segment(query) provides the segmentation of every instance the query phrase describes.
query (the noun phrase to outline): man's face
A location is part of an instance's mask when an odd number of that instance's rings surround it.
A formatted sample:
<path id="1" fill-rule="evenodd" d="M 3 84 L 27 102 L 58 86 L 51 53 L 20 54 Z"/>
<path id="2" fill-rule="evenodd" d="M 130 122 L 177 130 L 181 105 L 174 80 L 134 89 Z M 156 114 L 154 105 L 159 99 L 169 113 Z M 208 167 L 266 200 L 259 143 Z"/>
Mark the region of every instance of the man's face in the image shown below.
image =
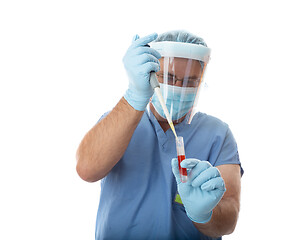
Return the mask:
<path id="1" fill-rule="evenodd" d="M 160 70 L 157 74 L 159 82 L 165 84 L 181 87 L 198 88 L 200 84 L 202 75 L 202 67 L 199 61 L 190 59 L 180 58 L 166 58 L 160 58 Z M 160 116 L 154 108 L 151 103 L 150 108 L 157 119 L 162 122 L 166 122 L 166 119 Z M 176 121 L 181 122 L 185 117 L 185 116 Z"/>

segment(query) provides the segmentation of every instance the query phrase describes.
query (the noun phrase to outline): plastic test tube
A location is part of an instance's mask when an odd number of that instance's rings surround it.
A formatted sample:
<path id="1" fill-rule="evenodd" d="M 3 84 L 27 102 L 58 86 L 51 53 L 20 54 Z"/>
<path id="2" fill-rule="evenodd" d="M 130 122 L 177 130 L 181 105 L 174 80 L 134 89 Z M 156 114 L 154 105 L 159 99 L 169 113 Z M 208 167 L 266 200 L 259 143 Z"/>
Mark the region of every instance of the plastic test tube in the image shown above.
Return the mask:
<path id="1" fill-rule="evenodd" d="M 179 136 L 176 139 L 176 146 L 178 158 L 178 163 L 180 175 L 181 182 L 186 182 L 187 180 L 187 170 L 186 168 L 182 168 L 180 164 L 185 158 L 185 154 L 184 147 L 183 137 Z"/>

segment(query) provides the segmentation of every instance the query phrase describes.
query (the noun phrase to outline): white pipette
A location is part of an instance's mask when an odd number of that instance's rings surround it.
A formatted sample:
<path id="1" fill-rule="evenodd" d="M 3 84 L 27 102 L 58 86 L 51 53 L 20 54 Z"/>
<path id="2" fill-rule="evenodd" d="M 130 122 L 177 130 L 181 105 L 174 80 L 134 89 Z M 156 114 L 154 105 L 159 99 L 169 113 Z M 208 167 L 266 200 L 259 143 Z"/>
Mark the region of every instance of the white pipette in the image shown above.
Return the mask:
<path id="1" fill-rule="evenodd" d="M 177 137 L 175 129 L 171 118 L 168 110 L 165 104 L 164 99 L 162 95 L 160 90 L 160 86 L 155 72 L 151 72 L 150 77 L 150 83 L 156 94 L 159 100 L 162 107 L 167 120 L 174 134 L 176 139 L 177 139 Z"/>

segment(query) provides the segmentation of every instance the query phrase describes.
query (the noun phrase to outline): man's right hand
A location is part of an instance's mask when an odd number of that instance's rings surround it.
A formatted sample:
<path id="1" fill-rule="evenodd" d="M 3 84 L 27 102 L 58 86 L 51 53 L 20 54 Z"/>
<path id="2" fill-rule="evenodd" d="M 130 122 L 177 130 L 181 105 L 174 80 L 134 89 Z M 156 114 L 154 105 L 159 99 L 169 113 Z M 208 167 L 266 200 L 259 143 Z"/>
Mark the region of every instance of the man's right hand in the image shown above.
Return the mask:
<path id="1" fill-rule="evenodd" d="M 158 60 L 162 57 L 157 51 L 149 47 L 148 44 L 149 43 L 156 39 L 158 35 L 155 33 L 142 38 L 137 35 L 134 36 L 131 46 L 128 49 L 123 59 L 123 62 L 129 78 L 129 86 L 124 96 L 128 103 L 135 109 L 140 111 L 144 111 L 150 99 L 153 94 L 153 90 L 149 82 L 150 78 L 150 72 L 156 72 L 160 70 L 160 64 Z"/>

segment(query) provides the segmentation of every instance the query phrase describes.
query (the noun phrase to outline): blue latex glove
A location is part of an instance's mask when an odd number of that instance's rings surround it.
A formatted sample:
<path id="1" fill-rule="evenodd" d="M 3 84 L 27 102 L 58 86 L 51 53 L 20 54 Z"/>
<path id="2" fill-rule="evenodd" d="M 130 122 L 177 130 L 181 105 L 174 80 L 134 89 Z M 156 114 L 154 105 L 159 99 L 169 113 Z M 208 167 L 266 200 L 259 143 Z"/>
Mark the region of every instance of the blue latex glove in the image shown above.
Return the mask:
<path id="1" fill-rule="evenodd" d="M 212 215 L 212 211 L 219 202 L 226 191 L 224 181 L 220 174 L 219 170 L 211 165 L 208 161 L 201 161 L 197 159 L 192 158 L 186 159 L 181 162 L 181 167 L 188 168 L 188 180 L 186 183 L 182 183 L 180 179 L 180 175 L 178 165 L 178 160 L 174 157 L 171 162 L 173 172 L 176 179 L 178 192 L 180 196 L 185 209 L 188 216 L 192 221 L 199 223 L 205 223 L 210 221 Z"/>
<path id="2" fill-rule="evenodd" d="M 158 35 L 155 33 L 142 38 L 137 35 L 134 36 L 131 46 L 128 49 L 123 59 L 123 62 L 128 75 L 129 81 L 129 86 L 124 96 L 128 103 L 135 109 L 141 111 L 145 110 L 147 103 L 148 105 L 149 100 L 153 94 L 153 90 L 149 82 L 150 78 L 150 71 L 158 72 L 160 68 L 160 64 L 158 60 L 162 57 L 157 51 L 149 47 L 147 44 L 156 39 Z"/>

